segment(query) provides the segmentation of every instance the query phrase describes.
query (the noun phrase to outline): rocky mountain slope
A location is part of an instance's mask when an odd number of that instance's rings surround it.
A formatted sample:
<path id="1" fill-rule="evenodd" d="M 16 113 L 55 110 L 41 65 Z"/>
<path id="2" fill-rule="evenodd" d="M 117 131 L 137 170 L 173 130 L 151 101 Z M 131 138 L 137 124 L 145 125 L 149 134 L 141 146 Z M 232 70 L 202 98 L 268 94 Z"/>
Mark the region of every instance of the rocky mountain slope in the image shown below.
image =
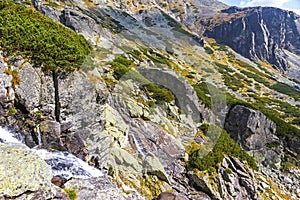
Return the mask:
<path id="1" fill-rule="evenodd" d="M 249 8 L 242 9 L 234 7 L 232 7 L 221 12 L 232 15 L 236 15 L 230 20 L 220 24 L 205 32 L 206 36 L 215 38 L 217 42 L 225 44 L 231 47 L 242 55 L 253 60 L 258 59 L 269 62 L 277 69 L 284 72 L 289 70 L 288 56 L 284 50 L 288 51 L 299 56 L 299 41 L 300 36 L 299 32 L 300 28 L 300 16 L 290 11 L 281 10 L 281 9 L 267 7 Z"/>
<path id="2" fill-rule="evenodd" d="M 13 2 L 0 3 L 1 34 L 0 69 L 0 125 L 6 129 L 0 129 L 0 153 L 3 158 L 0 162 L 0 199 L 203 199 L 300 199 L 299 183 L 300 99 L 298 75 L 299 31 L 297 25 L 299 17 L 294 13 L 272 8 L 251 8 L 241 9 L 227 6 L 217 1 L 103 1 L 65 1 L 23 0 L 20 5 Z M 25 163 L 40 165 L 37 175 Z M 20 173 L 15 173 L 14 164 L 18 167 Z M 280 73 L 292 74 L 295 79 Z M 281 21 L 268 20 L 275 17 Z"/>

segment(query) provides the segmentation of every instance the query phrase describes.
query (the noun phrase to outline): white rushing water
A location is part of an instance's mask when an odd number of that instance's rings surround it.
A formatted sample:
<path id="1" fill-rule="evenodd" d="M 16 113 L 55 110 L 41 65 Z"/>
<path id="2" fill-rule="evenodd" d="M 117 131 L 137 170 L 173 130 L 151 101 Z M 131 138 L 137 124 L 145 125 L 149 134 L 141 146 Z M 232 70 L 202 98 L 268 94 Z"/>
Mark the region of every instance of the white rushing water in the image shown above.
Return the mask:
<path id="1" fill-rule="evenodd" d="M 21 143 L 16 137 L 13 133 L 9 132 L 7 129 L 0 127 L 0 142 L 5 143 Z"/>
<path id="2" fill-rule="evenodd" d="M 59 175 L 67 179 L 72 178 L 70 177 L 81 178 L 85 178 L 98 177 L 103 175 L 103 173 L 99 170 L 91 166 L 87 163 L 73 155 L 65 151 L 66 152 L 55 151 L 57 152 L 51 152 L 45 149 L 32 149 L 32 151 L 36 153 L 40 158 L 44 159 L 47 163 L 49 165 L 52 167 L 53 175 Z"/>
<path id="3" fill-rule="evenodd" d="M 46 161 L 48 165 L 52 166 L 53 176 L 58 175 L 68 179 L 72 177 L 77 178 L 84 178 L 82 179 L 89 178 L 103 176 L 103 173 L 99 170 L 91 166 L 87 163 L 66 151 L 62 152 L 58 151 L 49 151 L 45 149 L 32 148 L 31 151 Z M 14 134 L 5 128 L 0 127 L 0 143 L 23 143 L 18 140 Z"/>
<path id="4" fill-rule="evenodd" d="M 42 141 L 41 136 L 39 125 L 37 125 L 36 128 L 37 135 L 38 141 L 38 145 L 42 145 Z"/>

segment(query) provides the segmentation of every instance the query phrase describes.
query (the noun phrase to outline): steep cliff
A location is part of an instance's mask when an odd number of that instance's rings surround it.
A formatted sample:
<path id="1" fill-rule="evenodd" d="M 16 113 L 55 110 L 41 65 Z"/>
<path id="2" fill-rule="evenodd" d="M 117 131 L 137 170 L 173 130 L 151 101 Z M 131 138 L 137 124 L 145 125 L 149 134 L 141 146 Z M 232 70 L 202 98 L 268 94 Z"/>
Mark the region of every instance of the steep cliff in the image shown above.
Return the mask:
<path id="1" fill-rule="evenodd" d="M 300 16 L 290 11 L 283 10 L 276 8 L 268 7 L 246 8 L 242 9 L 236 7 L 232 7 L 221 11 L 224 13 L 235 16 L 229 20 L 218 24 L 209 30 L 205 31 L 204 35 L 215 38 L 217 42 L 225 44 L 229 46 L 242 55 L 253 60 L 259 59 L 271 63 L 274 67 L 284 73 L 289 67 L 287 56 L 283 50 L 287 50 L 295 54 L 299 55 L 300 39 Z"/>

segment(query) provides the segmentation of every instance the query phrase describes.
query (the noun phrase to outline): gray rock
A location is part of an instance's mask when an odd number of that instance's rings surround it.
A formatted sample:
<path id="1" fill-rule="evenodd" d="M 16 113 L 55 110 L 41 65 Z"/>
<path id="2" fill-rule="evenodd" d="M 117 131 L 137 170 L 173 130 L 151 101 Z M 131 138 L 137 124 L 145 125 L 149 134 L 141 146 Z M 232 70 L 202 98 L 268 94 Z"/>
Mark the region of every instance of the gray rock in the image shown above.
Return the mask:
<path id="1" fill-rule="evenodd" d="M 156 157 L 152 155 L 148 155 L 145 159 L 143 163 L 143 169 L 144 169 L 146 173 L 154 175 L 156 175 L 159 179 L 164 181 L 168 183 L 170 182 L 163 166 L 160 162 Z"/>
<path id="2" fill-rule="evenodd" d="M 52 171 L 50 166 L 46 164 L 46 162 L 30 151 L 29 148 L 22 144 L 0 144 L 0 158 L 1 156 L 0 165 L 0 198 L 4 196 L 11 197 L 16 197 L 28 192 L 35 196 L 39 193 L 41 195 L 46 198 L 50 198 L 55 196 L 56 190 L 54 186 L 51 182 L 52 175 Z"/>
<path id="3" fill-rule="evenodd" d="M 59 21 L 59 17 L 61 14 L 60 10 L 57 9 L 57 7 L 54 7 L 46 4 L 48 3 L 47 1 L 39 0 L 33 0 L 32 2 L 35 8 L 40 12 L 46 16 L 56 21 Z M 55 1 L 52 3 L 57 3 L 55 4 L 59 5 L 59 1 Z"/>
<path id="4" fill-rule="evenodd" d="M 135 157 L 128 152 L 120 148 L 116 147 L 114 148 L 112 148 L 111 153 L 117 165 L 122 166 L 120 167 L 124 169 L 130 174 L 136 175 L 141 174 L 142 170 L 142 166 Z"/>
<path id="5" fill-rule="evenodd" d="M 117 186 L 109 177 L 105 176 L 94 179 L 74 179 L 70 181 L 68 181 L 65 185 L 66 188 L 71 188 L 75 190 L 77 194 L 77 198 L 80 199 L 107 200 L 144 200 L 144 198 L 139 195 L 134 191 L 128 192 L 131 194 L 126 194 L 121 191 L 121 189 L 117 188 Z"/>
<path id="6" fill-rule="evenodd" d="M 259 150 L 265 147 L 268 143 L 279 142 L 279 139 L 275 136 L 276 128 L 276 124 L 269 120 L 265 115 L 260 112 L 253 110 L 241 105 L 237 105 L 232 108 L 229 113 L 225 124 L 225 128 L 238 143 L 241 144 L 244 149 L 249 150 Z"/>
<path id="7" fill-rule="evenodd" d="M 180 79 L 178 75 L 177 75 L 173 72 L 169 71 L 165 71 L 160 69 L 154 68 L 139 68 L 138 71 L 144 76 L 151 81 L 158 85 L 161 85 L 173 92 L 174 96 L 175 94 L 176 101 L 179 105 L 178 106 L 183 110 L 185 114 L 190 115 L 191 115 L 194 122 L 199 123 L 203 120 L 202 114 L 202 110 L 199 106 L 199 100 L 193 88 L 188 84 L 184 81 Z"/>
<path id="8" fill-rule="evenodd" d="M 81 34 L 94 45 L 96 45 L 99 37 L 101 27 L 99 26 L 95 20 L 90 17 L 72 9 L 64 9 L 60 17 L 60 21 L 66 26 L 72 29 L 78 33 Z"/>
<path id="9" fill-rule="evenodd" d="M 16 88 L 15 92 L 18 97 L 19 101 L 23 101 L 24 106 L 29 112 L 33 113 L 35 108 L 36 108 L 40 105 L 41 85 L 41 70 L 38 68 L 33 68 L 33 66 L 28 63 L 24 63 L 22 68 L 19 72 L 19 73 L 21 80 L 21 84 Z"/>
<path id="10" fill-rule="evenodd" d="M 274 65 L 274 67 L 283 72 L 288 69 L 287 55 L 285 54 L 284 49 L 288 50 L 299 55 L 300 44 L 299 23 L 299 15 L 292 12 L 276 8 L 266 7 L 261 7 L 238 9 L 236 7 L 232 7 L 222 12 L 236 15 L 241 13 L 240 17 L 235 17 L 231 20 L 217 25 L 212 29 L 205 32 L 206 36 L 215 38 L 217 42 L 226 44 L 242 55 L 253 60 L 257 58 L 261 60 L 265 60 Z"/>

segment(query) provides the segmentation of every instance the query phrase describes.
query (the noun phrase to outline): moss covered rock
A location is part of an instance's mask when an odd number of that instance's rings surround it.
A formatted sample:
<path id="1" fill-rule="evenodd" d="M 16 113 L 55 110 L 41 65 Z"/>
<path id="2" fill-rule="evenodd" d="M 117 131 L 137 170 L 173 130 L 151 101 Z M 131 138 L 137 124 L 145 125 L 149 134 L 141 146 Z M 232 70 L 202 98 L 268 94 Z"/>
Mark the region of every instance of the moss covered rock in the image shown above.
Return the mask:
<path id="1" fill-rule="evenodd" d="M 12 197 L 16 197 L 21 195 L 24 193 L 37 193 L 42 194 L 43 197 L 50 198 L 54 196 L 56 191 L 55 186 L 51 184 L 52 172 L 51 167 L 43 160 L 36 155 L 31 152 L 29 148 L 22 144 L 0 144 L 0 196 Z"/>

